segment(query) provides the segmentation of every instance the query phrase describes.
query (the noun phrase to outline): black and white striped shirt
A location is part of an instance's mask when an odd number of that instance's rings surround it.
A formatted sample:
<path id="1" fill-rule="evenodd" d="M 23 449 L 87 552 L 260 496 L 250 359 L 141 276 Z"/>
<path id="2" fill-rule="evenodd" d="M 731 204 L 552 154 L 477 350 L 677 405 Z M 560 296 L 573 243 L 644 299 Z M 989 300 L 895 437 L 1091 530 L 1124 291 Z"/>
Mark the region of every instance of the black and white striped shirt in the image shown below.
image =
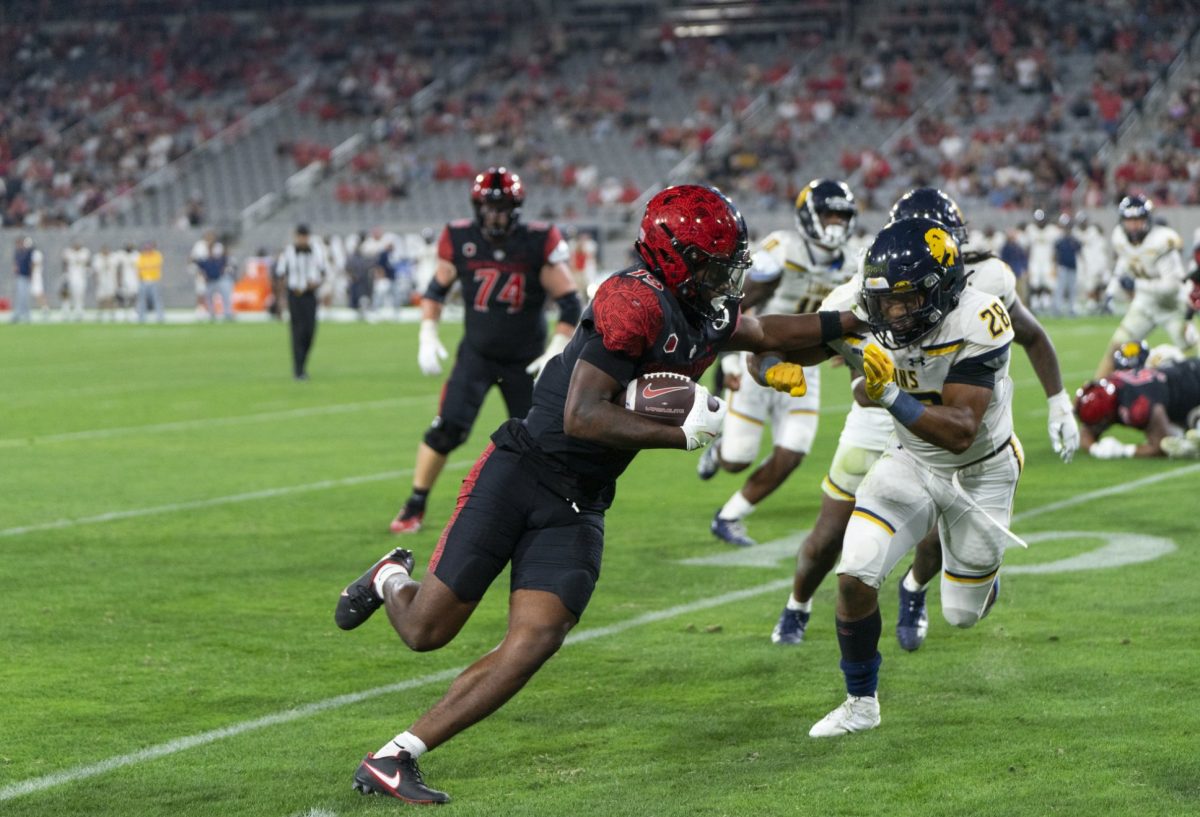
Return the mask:
<path id="1" fill-rule="evenodd" d="M 290 290 L 298 293 L 317 288 L 328 273 L 328 260 L 324 245 L 313 241 L 306 250 L 300 250 L 294 245 L 289 245 L 279 257 L 275 266 L 275 276 L 286 277 L 287 285 Z"/>

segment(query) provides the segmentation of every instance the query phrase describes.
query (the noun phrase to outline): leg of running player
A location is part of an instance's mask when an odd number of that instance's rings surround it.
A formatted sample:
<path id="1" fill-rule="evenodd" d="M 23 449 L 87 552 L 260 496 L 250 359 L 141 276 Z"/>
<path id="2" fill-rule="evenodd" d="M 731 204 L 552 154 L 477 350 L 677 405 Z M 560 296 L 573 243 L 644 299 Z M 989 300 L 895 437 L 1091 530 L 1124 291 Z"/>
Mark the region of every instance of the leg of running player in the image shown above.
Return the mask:
<path id="1" fill-rule="evenodd" d="M 760 405 L 762 395 L 749 393 L 745 387 L 734 393 L 730 405 L 730 413 L 726 416 L 720 437 L 713 445 L 718 446 L 721 468 L 735 473 L 745 469 L 752 463 L 759 449 L 768 407 Z M 714 515 L 709 527 L 714 536 L 730 544 L 741 547 L 748 547 L 757 543 L 746 534 L 744 525 L 741 520 L 753 507 L 743 496 L 739 489 Z"/>
<path id="2" fill-rule="evenodd" d="M 820 511 L 813 528 L 805 539 L 798 553 L 793 588 L 793 598 L 802 603 L 809 603 L 822 582 L 835 565 L 840 554 L 846 528 L 854 508 L 854 502 L 833 499 L 823 495 Z"/>
<path id="3" fill-rule="evenodd" d="M 421 530 L 428 496 L 446 464 L 450 453 L 465 442 L 482 406 L 486 394 L 497 378 L 491 367 L 465 345 L 460 345 L 454 366 L 443 389 L 438 413 L 419 445 L 414 469 L 412 492 L 389 527 L 393 533 L 415 533 Z"/>
<path id="4" fill-rule="evenodd" d="M 419 736 L 428 749 L 434 748 L 495 711 L 521 689 L 545 662 L 557 652 L 576 620 L 555 594 L 544 591 L 518 589 L 510 596 L 508 628 L 500 644 L 465 670 L 455 679 L 442 699 L 415 721 L 409 731 Z"/>
<path id="5" fill-rule="evenodd" d="M 902 577 L 898 585 L 899 608 L 896 626 L 897 641 L 902 648 L 909 651 L 915 651 L 923 644 L 928 630 L 928 617 L 926 605 L 926 592 L 928 586 L 941 570 L 942 560 L 942 544 L 936 526 L 917 544 L 913 561 Z"/>

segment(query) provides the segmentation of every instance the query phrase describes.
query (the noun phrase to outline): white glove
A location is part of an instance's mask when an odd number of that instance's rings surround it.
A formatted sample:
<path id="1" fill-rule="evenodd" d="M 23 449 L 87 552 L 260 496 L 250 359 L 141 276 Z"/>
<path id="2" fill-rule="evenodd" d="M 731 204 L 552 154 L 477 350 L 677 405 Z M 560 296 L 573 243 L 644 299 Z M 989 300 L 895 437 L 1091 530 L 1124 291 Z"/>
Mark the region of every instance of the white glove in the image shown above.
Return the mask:
<path id="1" fill-rule="evenodd" d="M 1089 450 L 1090 455 L 1099 459 L 1110 459 L 1129 458 L 1133 457 L 1137 447 L 1133 443 L 1125 444 L 1112 437 L 1105 437 L 1094 443 Z"/>
<path id="2" fill-rule="evenodd" d="M 1064 463 L 1069 463 L 1080 444 L 1080 434 L 1073 410 L 1072 402 L 1064 390 L 1048 398 L 1048 429 L 1053 449 L 1060 456 Z"/>
<path id="3" fill-rule="evenodd" d="M 426 319 L 421 322 L 419 334 L 418 364 L 423 374 L 429 376 L 441 374 L 442 368 L 440 362 L 448 357 L 448 353 L 438 338 L 436 320 Z"/>
<path id="4" fill-rule="evenodd" d="M 727 411 L 727 403 L 719 398 L 711 397 L 719 404 L 716 410 L 709 410 L 710 393 L 702 385 L 696 384 L 693 405 L 681 427 L 687 442 L 687 450 L 691 451 L 704 447 L 718 434 Z"/>
<path id="5" fill-rule="evenodd" d="M 567 345 L 569 339 L 561 333 L 555 332 L 552 335 L 544 353 L 526 367 L 526 372 L 531 375 L 536 379 L 540 374 L 542 370 L 549 361 L 563 351 Z"/>

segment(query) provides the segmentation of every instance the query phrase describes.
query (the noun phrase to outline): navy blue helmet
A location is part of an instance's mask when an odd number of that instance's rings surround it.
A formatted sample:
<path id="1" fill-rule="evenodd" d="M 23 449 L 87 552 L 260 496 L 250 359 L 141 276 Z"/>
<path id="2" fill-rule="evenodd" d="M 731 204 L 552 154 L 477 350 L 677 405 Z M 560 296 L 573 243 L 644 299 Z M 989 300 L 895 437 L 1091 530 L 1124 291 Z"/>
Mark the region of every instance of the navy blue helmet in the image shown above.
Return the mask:
<path id="1" fill-rule="evenodd" d="M 906 218 L 925 218 L 934 220 L 944 225 L 961 247 L 967 240 L 967 232 L 966 223 L 959 205 L 947 194 L 939 189 L 930 187 L 923 187 L 907 191 L 893 206 L 889 215 L 890 222 Z"/>
<path id="2" fill-rule="evenodd" d="M 829 251 L 837 250 L 844 245 L 853 232 L 858 212 L 857 202 L 850 188 L 841 180 L 817 179 L 810 182 L 799 194 L 795 203 L 795 215 L 798 231 L 808 240 Z"/>
<path id="3" fill-rule="evenodd" d="M 1145 238 L 1152 226 L 1153 203 L 1149 198 L 1139 195 L 1128 195 L 1121 200 L 1118 206 L 1119 221 L 1126 235 L 1132 244 L 1138 244 Z"/>
<path id="4" fill-rule="evenodd" d="M 930 218 L 907 218 L 890 223 L 877 235 L 864 260 L 862 299 L 867 311 L 871 330 L 888 349 L 899 349 L 914 344 L 935 330 L 957 304 L 966 281 L 960 247 L 945 225 Z"/>
<path id="5" fill-rule="evenodd" d="M 1150 353 L 1150 349 L 1147 343 L 1143 341 L 1130 341 L 1119 346 L 1113 353 L 1113 359 L 1115 370 L 1139 370 L 1144 368 Z"/>

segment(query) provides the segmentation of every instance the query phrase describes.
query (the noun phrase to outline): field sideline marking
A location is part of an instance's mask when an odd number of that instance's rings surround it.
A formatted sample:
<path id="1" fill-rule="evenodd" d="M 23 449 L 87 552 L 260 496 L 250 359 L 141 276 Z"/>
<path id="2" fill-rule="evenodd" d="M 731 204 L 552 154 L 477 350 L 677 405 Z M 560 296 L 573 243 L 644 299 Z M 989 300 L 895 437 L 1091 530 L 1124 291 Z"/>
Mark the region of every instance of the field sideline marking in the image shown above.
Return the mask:
<path id="1" fill-rule="evenodd" d="M 355 704 L 381 696 L 455 678 L 466 668 L 464 664 L 458 667 L 363 691 L 338 696 L 229 726 L 177 739 L 95 763 L 15 783 L 0 789 L 0 802 L 107 773 L 124 767 L 159 758 L 266 727 L 292 722 L 333 709 Z M 566 645 L 582 643 L 642 626 L 790 587 L 793 580 L 789 577 L 751 588 L 732 592 L 648 613 L 607 626 L 580 631 L 567 636 Z"/>
<path id="2" fill-rule="evenodd" d="M 459 667 L 360 692 L 343 695 L 214 730 L 178 739 L 92 764 L 12 784 L 0 789 L 0 802 L 106 773 L 127 766 L 162 757 L 268 726 L 287 723 L 326 711 L 392 693 L 454 678 L 466 668 Z M 611 625 L 577 632 L 567 636 L 566 645 L 581 643 L 651 623 L 776 591 L 792 585 L 793 579 L 789 577 L 755 587 L 649 613 Z M 1016 514 L 1013 519 L 1027 518 L 1122 492 L 1200 469 L 1200 463 L 1153 475 L 1133 482 L 1085 493 Z"/>
<path id="3" fill-rule="evenodd" d="M 423 403 L 434 404 L 430 396 L 407 397 L 291 409 L 223 417 L 200 418 L 136 426 L 113 427 L 28 437 L 0 439 L 0 448 L 9 448 L 49 443 L 109 438 L 139 433 L 163 432 L 225 426 L 274 420 L 338 414 L 377 408 L 394 407 Z"/>

